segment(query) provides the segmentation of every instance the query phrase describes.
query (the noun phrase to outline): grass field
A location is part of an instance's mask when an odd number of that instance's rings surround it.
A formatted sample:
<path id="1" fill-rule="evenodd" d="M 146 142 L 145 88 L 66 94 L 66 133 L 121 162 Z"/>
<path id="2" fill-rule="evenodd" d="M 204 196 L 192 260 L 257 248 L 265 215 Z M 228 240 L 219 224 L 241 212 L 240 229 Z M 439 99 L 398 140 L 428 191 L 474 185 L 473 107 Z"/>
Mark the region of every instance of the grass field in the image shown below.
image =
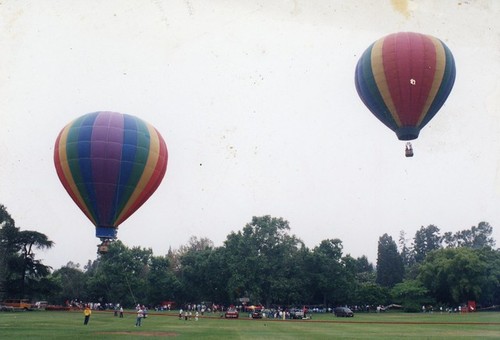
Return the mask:
<path id="1" fill-rule="evenodd" d="M 135 327 L 135 313 L 126 313 L 124 318 L 114 317 L 112 312 L 93 312 L 89 324 L 83 326 L 83 312 L 65 312 L 34 311 L 30 312 L 0 312 L 0 339 L 134 339 L 153 338 L 210 339 L 324 339 L 341 338 L 364 339 L 392 339 L 409 338 L 422 339 L 455 338 L 493 338 L 500 339 L 500 313 L 492 312 L 461 314 L 426 314 L 384 313 L 356 314 L 354 318 L 336 318 L 331 314 L 315 314 L 311 320 L 279 321 L 266 319 L 260 320 L 252 320 L 242 316 L 238 319 L 222 319 L 215 315 L 206 316 L 197 321 L 179 320 L 175 313 L 151 313 L 141 327 Z"/>

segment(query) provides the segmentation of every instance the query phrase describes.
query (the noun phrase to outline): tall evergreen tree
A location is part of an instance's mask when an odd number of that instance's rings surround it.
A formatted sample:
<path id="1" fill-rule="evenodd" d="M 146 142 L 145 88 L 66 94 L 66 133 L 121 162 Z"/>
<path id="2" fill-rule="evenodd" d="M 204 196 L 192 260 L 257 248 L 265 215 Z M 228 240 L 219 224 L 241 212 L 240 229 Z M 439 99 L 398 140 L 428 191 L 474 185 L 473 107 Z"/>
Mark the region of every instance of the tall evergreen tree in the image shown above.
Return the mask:
<path id="1" fill-rule="evenodd" d="M 424 261 L 427 254 L 430 252 L 441 248 L 441 243 L 442 239 L 439 228 L 433 225 L 429 225 L 428 227 L 421 227 L 416 233 L 414 238 L 413 247 L 413 252 L 414 258 L 417 263 L 420 263 Z"/>
<path id="2" fill-rule="evenodd" d="M 391 236 L 385 234 L 379 238 L 378 246 L 377 271 L 376 282 L 382 286 L 391 288 L 396 284 L 402 282 L 404 275 L 404 270 L 403 261 L 400 254 L 398 252 L 396 243 Z"/>
<path id="3" fill-rule="evenodd" d="M 413 265 L 414 264 L 414 260 L 413 255 L 410 248 L 407 246 L 407 242 L 406 233 L 402 230 L 400 231 L 399 240 L 399 246 L 400 252 L 405 268 L 407 268 Z"/>

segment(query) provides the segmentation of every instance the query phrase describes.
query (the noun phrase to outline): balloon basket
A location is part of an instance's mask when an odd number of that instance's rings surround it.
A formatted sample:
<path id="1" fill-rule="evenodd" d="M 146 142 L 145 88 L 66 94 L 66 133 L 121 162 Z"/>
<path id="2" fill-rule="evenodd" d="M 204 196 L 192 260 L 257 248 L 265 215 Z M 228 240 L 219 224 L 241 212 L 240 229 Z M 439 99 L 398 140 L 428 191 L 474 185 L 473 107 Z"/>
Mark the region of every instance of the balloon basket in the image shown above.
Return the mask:
<path id="1" fill-rule="evenodd" d="M 103 239 L 101 244 L 97 246 L 98 248 L 97 253 L 101 255 L 103 255 L 107 253 L 109 249 L 109 245 L 111 241 L 112 240 L 107 239 Z"/>
<path id="2" fill-rule="evenodd" d="M 409 141 L 406 145 L 405 150 L 405 156 L 408 157 L 413 157 L 413 155 L 414 155 L 412 146 L 410 142 Z"/>

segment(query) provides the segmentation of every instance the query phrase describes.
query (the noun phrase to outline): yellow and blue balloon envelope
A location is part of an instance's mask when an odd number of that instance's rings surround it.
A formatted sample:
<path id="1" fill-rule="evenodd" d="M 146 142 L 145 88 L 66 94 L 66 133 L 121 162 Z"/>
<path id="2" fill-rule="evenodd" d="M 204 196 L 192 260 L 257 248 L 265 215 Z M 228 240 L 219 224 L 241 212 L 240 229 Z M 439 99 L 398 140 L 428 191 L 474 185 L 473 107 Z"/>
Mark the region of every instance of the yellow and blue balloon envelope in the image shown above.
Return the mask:
<path id="1" fill-rule="evenodd" d="M 78 206 L 96 227 L 96 236 L 104 240 L 116 239 L 118 226 L 140 208 L 159 186 L 166 172 L 168 157 L 167 146 L 159 132 L 150 124 L 132 115 L 104 111 L 86 114 L 76 119 L 63 128 L 57 138 L 54 151 L 54 162 L 58 176 L 67 192 Z"/>

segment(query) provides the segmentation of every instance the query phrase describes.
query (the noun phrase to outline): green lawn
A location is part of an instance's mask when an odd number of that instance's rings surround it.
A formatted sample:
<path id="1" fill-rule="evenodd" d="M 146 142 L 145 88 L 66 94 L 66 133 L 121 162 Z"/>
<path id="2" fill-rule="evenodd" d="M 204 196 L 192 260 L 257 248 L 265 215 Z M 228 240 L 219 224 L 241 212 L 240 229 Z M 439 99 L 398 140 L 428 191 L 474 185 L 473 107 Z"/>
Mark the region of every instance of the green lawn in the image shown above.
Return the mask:
<path id="1" fill-rule="evenodd" d="M 386 339 L 414 338 L 424 339 L 453 338 L 500 338 L 500 313 L 491 312 L 461 314 L 412 314 L 398 313 L 376 314 L 358 314 L 353 318 L 336 318 L 330 314 L 315 314 L 312 320 L 282 321 L 268 320 L 251 320 L 245 317 L 236 320 L 222 319 L 216 316 L 204 317 L 197 321 L 178 320 L 176 313 L 150 313 L 149 317 L 143 321 L 142 327 L 135 327 L 135 316 L 132 312 L 121 319 L 108 312 L 93 312 L 89 324 L 83 326 L 83 312 L 61 312 L 34 311 L 30 312 L 0 312 L 0 339 L 121 339 L 166 338 L 173 337 L 187 339 L 319 339 L 344 338 L 367 339 L 381 338 Z"/>

